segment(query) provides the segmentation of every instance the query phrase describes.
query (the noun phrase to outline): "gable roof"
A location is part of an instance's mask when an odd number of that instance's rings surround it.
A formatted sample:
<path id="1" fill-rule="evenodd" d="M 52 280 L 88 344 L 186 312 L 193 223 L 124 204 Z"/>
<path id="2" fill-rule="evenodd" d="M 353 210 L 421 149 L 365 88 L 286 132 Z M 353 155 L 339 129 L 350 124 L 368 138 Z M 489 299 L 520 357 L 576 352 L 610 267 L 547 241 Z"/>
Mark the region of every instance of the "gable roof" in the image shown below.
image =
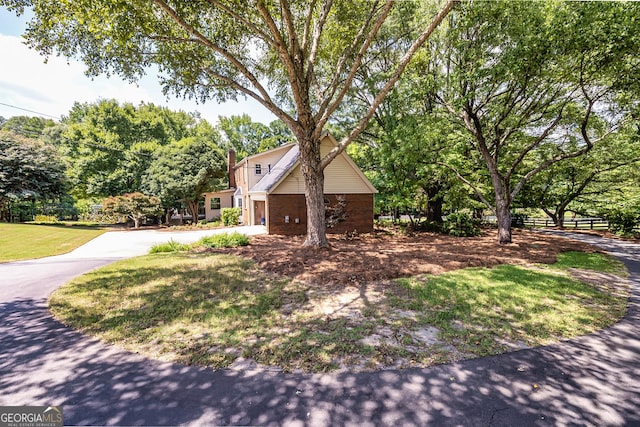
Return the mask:
<path id="1" fill-rule="evenodd" d="M 276 163 L 266 175 L 251 188 L 249 190 L 250 193 L 270 193 L 276 189 L 299 164 L 299 143 L 291 143 L 243 159 L 238 165 L 242 164 L 246 160 L 250 158 L 255 159 L 266 153 L 272 153 L 276 150 L 287 148 L 288 150 Z M 373 193 L 378 192 L 365 175 L 345 151 L 338 155 L 345 159 L 347 163 L 368 189 Z M 337 146 L 338 144 L 334 137 L 329 132 L 323 132 L 322 140 L 328 139 L 332 145 Z"/>
<path id="2" fill-rule="evenodd" d="M 299 148 L 298 144 L 294 144 L 289 150 L 271 169 L 259 182 L 250 189 L 251 192 L 268 192 L 278 184 L 296 164 L 298 162 L 299 154 Z"/>
<path id="3" fill-rule="evenodd" d="M 248 156 L 239 161 L 234 167 L 235 170 L 245 163 L 247 163 L 249 160 L 258 159 L 266 154 L 270 154 L 277 151 L 290 148 L 298 145 L 294 141 L 265 151 Z"/>

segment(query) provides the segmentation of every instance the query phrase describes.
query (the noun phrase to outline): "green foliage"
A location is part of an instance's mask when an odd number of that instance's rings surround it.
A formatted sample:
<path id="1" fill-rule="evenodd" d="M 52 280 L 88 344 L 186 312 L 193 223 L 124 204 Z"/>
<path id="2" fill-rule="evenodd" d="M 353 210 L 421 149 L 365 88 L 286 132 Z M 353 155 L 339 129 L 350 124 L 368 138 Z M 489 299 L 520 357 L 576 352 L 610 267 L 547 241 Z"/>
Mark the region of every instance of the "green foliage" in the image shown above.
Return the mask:
<path id="1" fill-rule="evenodd" d="M 48 128 L 55 126 L 55 122 L 50 119 L 45 119 L 40 117 L 20 116 L 14 116 L 1 123 L 0 124 L 0 130 L 2 130 L 20 135 L 26 138 L 39 139 L 47 127 Z"/>
<path id="2" fill-rule="evenodd" d="M 149 254 L 158 253 L 182 252 L 190 250 L 192 247 L 192 245 L 180 243 L 173 240 L 169 240 L 171 241 L 165 243 L 154 245 L 150 250 Z"/>
<path id="3" fill-rule="evenodd" d="M 11 220 L 13 216 L 11 209 L 12 204 L 20 205 L 20 202 L 40 200 L 54 198 L 62 195 L 65 189 L 64 166 L 54 147 L 45 145 L 38 141 L 21 136 L 12 132 L 0 131 L 0 220 Z"/>
<path id="4" fill-rule="evenodd" d="M 602 212 L 602 216 L 609 221 L 611 231 L 617 234 L 624 235 L 633 235 L 635 231 L 640 227 L 640 200 L 633 203 L 633 201 L 613 206 L 610 207 Z"/>
<path id="5" fill-rule="evenodd" d="M 60 2 L 49 0 L 2 0 L 6 7 L 19 13 L 27 3 L 34 12 L 25 35 L 28 45 L 46 55 L 54 53 L 70 58 L 78 57 L 87 65 L 87 75 L 116 74 L 131 81 L 137 81 L 153 67 L 157 68 L 164 91 L 200 101 L 236 99 L 239 95 L 256 100 L 284 123 L 302 146 L 300 160 L 306 173 L 305 182 L 309 188 L 323 189 L 323 169 L 339 151 L 320 157 L 321 134 L 341 105 L 349 105 L 352 97 L 349 89 L 356 85 L 354 79 L 363 64 L 363 55 L 374 41 L 385 44 L 387 32 L 403 34 L 408 29 L 414 43 L 399 43 L 399 49 L 406 54 L 393 58 L 394 72 L 378 79 L 375 104 L 361 119 L 361 124 L 340 143 L 341 150 L 363 131 L 379 103 L 390 91 L 411 58 L 454 6 L 454 0 L 438 3 L 439 13 L 434 14 L 434 8 L 427 8 L 428 13 L 415 13 L 409 23 L 412 28 L 393 25 L 381 32 L 382 24 L 398 10 L 417 10 L 421 2 L 408 1 L 395 8 L 393 1 L 383 5 L 365 0 L 336 0 L 328 2 L 297 1 L 276 3 L 263 1 L 151 2 L 140 0 L 100 3 L 87 0 Z M 308 203 L 315 215 L 308 215 L 308 244 L 326 246 L 322 191 L 307 191 Z"/>
<path id="6" fill-rule="evenodd" d="M 171 207 L 180 200 L 186 204 L 192 216 L 194 222 L 198 223 L 198 203 L 204 193 L 223 186 L 223 179 L 226 175 L 227 168 L 224 154 L 214 141 L 206 140 L 201 137 L 191 137 L 171 144 L 158 150 L 155 154 L 153 160 L 143 178 L 145 191 L 159 196 L 165 209 Z"/>
<path id="7" fill-rule="evenodd" d="M 142 191 L 142 177 L 152 161 L 154 153 L 161 147 L 194 134 L 203 123 L 192 115 L 182 112 L 173 112 L 164 107 L 147 104 L 134 105 L 129 103 L 120 104 L 117 100 L 101 100 L 94 103 L 75 104 L 57 131 L 49 131 L 50 138 L 59 146 L 69 165 L 67 174 L 73 186 L 73 195 L 79 198 L 103 197 Z"/>
<path id="8" fill-rule="evenodd" d="M 242 213 L 239 207 L 233 208 L 222 208 L 221 213 L 221 220 L 224 226 L 234 226 L 238 224 L 240 217 Z"/>
<path id="9" fill-rule="evenodd" d="M 248 114 L 244 114 L 241 116 L 219 117 L 218 127 L 224 136 L 225 141 L 224 145 L 226 149 L 235 149 L 237 161 L 251 155 L 274 148 L 287 143 L 296 141 L 287 127 L 280 121 L 274 121 L 268 126 L 258 122 L 253 122 Z"/>
<path id="10" fill-rule="evenodd" d="M 245 246 L 249 245 L 249 237 L 244 234 L 237 232 L 230 233 L 226 232 L 225 233 L 215 234 L 211 236 L 204 237 L 197 242 L 196 245 L 211 248 L 227 248 L 232 247 Z"/>
<path id="11" fill-rule="evenodd" d="M 564 160 L 577 159 L 608 135 L 617 131 L 628 117 L 629 110 L 618 98 L 631 91 L 637 95 L 637 68 L 640 64 L 637 53 L 640 48 L 640 21 L 634 18 L 640 13 L 640 6 L 633 2 L 524 2 L 492 1 L 481 3 L 461 3 L 440 44 L 432 47 L 432 59 L 425 73 L 434 74 L 437 91 L 436 99 L 440 111 L 467 134 L 467 147 L 475 152 L 473 157 L 482 158 L 486 172 L 479 176 L 470 175 L 468 170 L 447 161 L 457 174 L 499 217 L 499 238 L 501 242 L 510 242 L 511 234 L 507 219 L 513 200 L 536 175 Z M 491 184 L 491 191 L 483 191 L 476 178 Z"/>
<path id="12" fill-rule="evenodd" d="M 446 216 L 443 226 L 443 230 L 448 234 L 459 237 L 464 237 L 477 236 L 481 234 L 480 224 L 479 220 L 471 217 L 467 214 L 463 212 L 453 212 Z"/>
<path id="13" fill-rule="evenodd" d="M 134 221 L 135 228 L 139 227 L 142 220 L 148 217 L 159 215 L 162 211 L 160 198 L 153 196 L 148 196 L 141 193 L 130 193 L 119 196 L 110 197 L 103 200 L 103 211 L 107 214 L 117 214 L 125 216 Z"/>

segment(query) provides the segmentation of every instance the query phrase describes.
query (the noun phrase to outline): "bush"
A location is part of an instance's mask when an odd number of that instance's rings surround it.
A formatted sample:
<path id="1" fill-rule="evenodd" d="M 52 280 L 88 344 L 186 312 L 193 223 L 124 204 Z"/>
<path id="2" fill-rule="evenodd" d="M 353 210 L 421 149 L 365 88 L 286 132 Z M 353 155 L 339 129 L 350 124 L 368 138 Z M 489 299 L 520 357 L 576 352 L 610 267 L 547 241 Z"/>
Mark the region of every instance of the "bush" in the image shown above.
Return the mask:
<path id="1" fill-rule="evenodd" d="M 524 228 L 525 226 L 525 220 L 529 217 L 525 214 L 519 213 L 515 213 L 513 214 L 512 215 L 511 222 L 511 226 L 515 228 Z"/>
<path id="2" fill-rule="evenodd" d="M 249 240 L 248 236 L 237 232 L 231 233 L 223 233 L 205 237 L 198 241 L 197 245 L 206 247 L 211 248 L 234 247 L 241 246 L 246 246 L 249 244 Z"/>
<path id="3" fill-rule="evenodd" d="M 455 212 L 447 215 L 443 225 L 443 231 L 448 234 L 459 237 L 478 236 L 481 232 L 479 220 L 471 218 L 467 213 Z"/>
<path id="4" fill-rule="evenodd" d="M 60 222 L 56 216 L 50 215 L 36 215 L 34 218 L 33 222 L 37 223 L 48 224 L 56 224 Z"/>
<path id="5" fill-rule="evenodd" d="M 429 232 L 434 232 L 438 233 L 442 232 L 443 228 L 443 224 L 434 221 L 430 221 L 425 219 L 425 220 L 417 222 L 411 227 L 414 231 Z"/>
<path id="6" fill-rule="evenodd" d="M 233 208 L 223 208 L 221 211 L 221 217 L 222 223 L 226 226 L 233 226 L 238 224 L 241 213 L 241 209 L 238 207 Z"/>
<path id="7" fill-rule="evenodd" d="M 603 217 L 607 219 L 609 223 L 611 231 L 617 234 L 624 235 L 632 235 L 634 232 L 634 228 L 640 227 L 640 203 L 633 204 L 633 202 L 625 205 L 612 207 L 605 212 L 603 212 Z"/>
<path id="8" fill-rule="evenodd" d="M 150 253 L 158 253 L 175 252 L 186 251 L 191 249 L 191 245 L 187 244 L 180 243 L 173 240 L 168 241 L 170 242 L 155 245 L 150 249 Z"/>

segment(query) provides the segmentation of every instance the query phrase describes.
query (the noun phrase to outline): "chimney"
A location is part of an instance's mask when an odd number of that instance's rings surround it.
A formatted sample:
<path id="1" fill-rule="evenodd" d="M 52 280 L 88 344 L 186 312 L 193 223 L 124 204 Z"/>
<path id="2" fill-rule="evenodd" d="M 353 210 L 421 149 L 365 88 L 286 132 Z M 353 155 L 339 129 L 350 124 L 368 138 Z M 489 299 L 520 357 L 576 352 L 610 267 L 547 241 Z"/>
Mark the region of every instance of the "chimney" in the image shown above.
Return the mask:
<path id="1" fill-rule="evenodd" d="M 233 149 L 229 149 L 228 154 L 228 178 L 229 188 L 235 188 L 236 186 L 234 169 L 236 160 L 236 154 L 234 150 Z"/>

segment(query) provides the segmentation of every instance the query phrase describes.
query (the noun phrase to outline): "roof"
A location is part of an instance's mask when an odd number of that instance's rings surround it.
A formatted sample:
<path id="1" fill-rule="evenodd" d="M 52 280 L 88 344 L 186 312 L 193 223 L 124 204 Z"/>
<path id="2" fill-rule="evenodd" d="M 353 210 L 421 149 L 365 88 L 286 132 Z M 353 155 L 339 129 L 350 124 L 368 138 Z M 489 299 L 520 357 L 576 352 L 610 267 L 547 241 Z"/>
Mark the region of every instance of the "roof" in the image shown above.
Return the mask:
<path id="1" fill-rule="evenodd" d="M 275 151 L 281 150 L 285 148 L 289 148 L 298 144 L 295 142 L 291 142 L 271 149 L 266 151 L 254 154 L 250 156 L 248 156 L 239 161 L 234 167 L 234 169 L 237 169 L 241 165 L 247 162 L 251 159 L 259 158 L 267 153 L 272 153 Z"/>
<path id="2" fill-rule="evenodd" d="M 271 169 L 263 178 L 250 189 L 251 192 L 269 192 L 278 183 L 284 178 L 287 173 L 291 170 L 298 160 L 299 156 L 299 148 L 298 144 L 293 144 L 288 151 Z"/>

